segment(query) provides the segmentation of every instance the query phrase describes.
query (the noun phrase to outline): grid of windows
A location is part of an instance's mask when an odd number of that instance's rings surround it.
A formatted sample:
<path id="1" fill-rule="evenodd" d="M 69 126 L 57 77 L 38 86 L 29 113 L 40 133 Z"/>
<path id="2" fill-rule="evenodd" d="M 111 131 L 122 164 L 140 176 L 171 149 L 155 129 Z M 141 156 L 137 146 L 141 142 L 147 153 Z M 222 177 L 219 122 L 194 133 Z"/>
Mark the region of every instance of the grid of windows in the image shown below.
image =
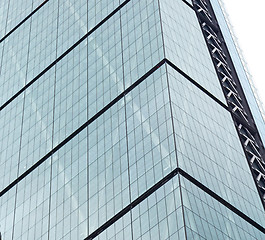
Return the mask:
<path id="1" fill-rule="evenodd" d="M 265 232 L 265 214 L 236 131 L 194 10 L 188 5 L 191 1 L 173 0 L 105 0 L 93 1 L 79 0 L 37 1 L 29 0 L 17 3 L 13 0 L 5 0 L 0 3 L 0 134 L 0 232 L 4 240 L 27 239 L 113 239 L 162 239 L 263 239 Z M 216 1 L 212 1 L 216 9 Z"/>

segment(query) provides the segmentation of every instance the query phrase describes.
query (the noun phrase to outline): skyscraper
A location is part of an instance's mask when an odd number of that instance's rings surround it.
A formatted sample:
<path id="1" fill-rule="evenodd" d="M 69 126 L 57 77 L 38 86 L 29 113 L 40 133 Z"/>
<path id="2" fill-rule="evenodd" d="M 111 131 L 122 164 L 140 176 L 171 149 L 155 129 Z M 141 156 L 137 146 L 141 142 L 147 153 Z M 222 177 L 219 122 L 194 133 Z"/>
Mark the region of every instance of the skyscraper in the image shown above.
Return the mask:
<path id="1" fill-rule="evenodd" d="M 118 239 L 265 239 L 265 186 L 264 155 L 265 129 L 264 122 L 217 0 L 66 0 L 26 1 L 4 0 L 0 2 L 0 54 L 1 58 L 0 79 L 0 230 L 3 240 L 18 239 Z"/>

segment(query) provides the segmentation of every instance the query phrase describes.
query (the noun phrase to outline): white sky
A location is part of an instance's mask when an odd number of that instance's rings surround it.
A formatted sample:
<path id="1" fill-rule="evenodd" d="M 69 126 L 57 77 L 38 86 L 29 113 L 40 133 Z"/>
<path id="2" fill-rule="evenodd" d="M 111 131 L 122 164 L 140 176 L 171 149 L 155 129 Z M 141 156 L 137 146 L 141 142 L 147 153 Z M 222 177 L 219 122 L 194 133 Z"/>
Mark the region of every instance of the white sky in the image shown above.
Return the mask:
<path id="1" fill-rule="evenodd" d="M 230 22 L 234 28 L 234 32 L 237 38 L 250 72 L 253 77 L 254 84 L 258 90 L 259 96 L 263 103 L 263 108 L 265 108 L 265 59 L 264 61 L 265 53 L 265 0 L 223 0 L 226 10 L 229 15 Z"/>

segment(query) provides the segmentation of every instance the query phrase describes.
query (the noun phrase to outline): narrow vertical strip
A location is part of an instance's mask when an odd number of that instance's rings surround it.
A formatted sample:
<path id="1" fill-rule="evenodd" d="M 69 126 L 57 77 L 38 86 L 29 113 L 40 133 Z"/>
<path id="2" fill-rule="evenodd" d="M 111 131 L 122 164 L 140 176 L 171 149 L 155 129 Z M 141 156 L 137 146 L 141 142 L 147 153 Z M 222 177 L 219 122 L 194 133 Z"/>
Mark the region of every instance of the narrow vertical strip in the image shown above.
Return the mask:
<path id="1" fill-rule="evenodd" d="M 19 175 L 20 165 L 21 155 L 22 145 L 24 120 L 25 104 L 26 95 L 26 91 L 23 92 L 23 97 L 22 102 L 23 100 L 22 107 L 21 126 L 19 142 L 19 149 L 17 167 L 17 178 Z M 30 45 L 30 41 L 32 25 L 32 21 L 30 21 L 30 26 L 28 40 L 28 41 L 27 60 L 25 74 L 24 84 L 26 83 L 27 77 L 28 67 L 29 59 Z M 15 196 L 14 213 L 13 218 L 12 235 L 12 239 L 14 239 L 15 229 L 16 214 L 17 200 L 18 188 L 18 184 L 16 185 Z M 32 8 L 33 6 L 33 1 L 32 3 Z"/>

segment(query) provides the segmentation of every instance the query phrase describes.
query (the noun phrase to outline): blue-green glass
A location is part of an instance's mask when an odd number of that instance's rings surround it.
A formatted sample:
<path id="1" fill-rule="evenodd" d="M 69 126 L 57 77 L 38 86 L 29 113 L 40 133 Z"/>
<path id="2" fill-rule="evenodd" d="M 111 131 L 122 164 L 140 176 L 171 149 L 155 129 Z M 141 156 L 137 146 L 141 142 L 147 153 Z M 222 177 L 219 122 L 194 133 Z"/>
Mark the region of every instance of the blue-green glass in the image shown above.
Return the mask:
<path id="1" fill-rule="evenodd" d="M 264 239 L 264 234 L 240 217 L 216 200 L 181 176 L 181 181 L 182 191 L 184 210 L 185 222 L 187 229 L 191 230 L 204 239 Z M 193 239 L 191 233 L 189 233 L 187 239 Z"/>
<path id="2" fill-rule="evenodd" d="M 12 234 L 14 222 L 15 203 L 16 201 L 16 188 L 12 188 L 14 189 L 9 190 L 5 195 L 0 198 L 0 216 L 1 234 L 3 239 L 11 240 L 12 238 Z"/>
<path id="3" fill-rule="evenodd" d="M 178 67 L 197 82 L 223 102 L 226 102 L 213 64 L 204 38 L 196 15 L 193 9 L 190 8 L 187 4 L 180 0 L 159 0 L 161 8 L 161 18 L 165 51 L 165 57 L 174 63 Z"/>
<path id="4" fill-rule="evenodd" d="M 19 176 L 31 167 L 31 166 L 48 153 L 54 146 L 53 138 L 54 118 L 53 107 L 54 109 L 54 99 L 55 77 L 55 73 L 54 69 L 52 69 L 43 75 L 38 81 L 25 91 L 23 106 L 23 121 L 21 135 L 21 139 L 19 151 Z M 16 98 L 13 103 L 17 102 Z M 9 106 L 6 107 L 9 109 Z"/>
<path id="5" fill-rule="evenodd" d="M 100 233 L 97 237 L 94 238 L 94 240 L 113 240 L 124 239 L 133 240 L 132 235 L 131 216 L 131 212 L 129 212 L 122 217 L 120 218 L 116 221 L 104 231 Z"/>
<path id="6" fill-rule="evenodd" d="M 30 24 L 24 24 L 16 31 L 12 34 L 6 39 L 4 40 L 3 45 L 2 62 L 1 66 L 0 85 L 0 106 L 4 103 L 20 89 L 24 86 L 27 78 L 26 74 L 27 70 L 28 52 L 29 44 Z"/>
<path id="7" fill-rule="evenodd" d="M 18 101 L 10 103 L 9 108 L 3 109 L 0 113 L 0 133 L 1 131 L 0 138 L 0 189 L 2 190 L 11 182 L 17 178 L 18 174 L 19 153 L 19 149 L 21 140 L 22 118 L 23 112 L 23 100 L 22 96 L 17 98 Z"/>
<path id="8" fill-rule="evenodd" d="M 145 192 L 149 188 L 177 167 L 171 117 L 166 71 L 165 66 L 162 66 L 126 96 L 126 110 L 127 122 L 128 148 L 130 177 L 132 200 Z"/>
<path id="9" fill-rule="evenodd" d="M 87 183 L 88 175 L 88 165 L 87 159 L 88 155 L 87 148 L 87 131 L 82 131 L 81 133 L 65 145 L 57 152 L 52 156 L 51 183 L 50 203 L 49 234 L 49 239 L 69 239 L 69 235 L 73 239 L 84 239 L 88 233 L 88 203 L 87 205 L 88 187 Z"/>
<path id="10" fill-rule="evenodd" d="M 128 87 L 164 58 L 163 44 L 159 11 L 159 5 L 157 0 L 144 0 L 140 1 L 132 0 L 125 7 L 121 9 L 121 31 L 123 42 L 123 62 L 125 81 L 125 87 Z"/>
<path id="11" fill-rule="evenodd" d="M 4 37 L 5 35 L 15 27 L 28 15 L 33 11 L 33 7 L 32 0 L 19 1 L 11 0 L 9 1 L 2 1 L 0 13 L 2 19 L 1 24 L 0 38 Z M 38 0 L 34 2 L 41 2 L 41 0 Z"/>
<path id="12" fill-rule="evenodd" d="M 0 6 L 0 38 L 2 38 L 5 34 L 6 24 L 7 20 L 8 8 L 8 3 L 4 1 L 1 1 Z M 2 47 L 1 48 L 2 50 Z"/>
<path id="13" fill-rule="evenodd" d="M 265 217 L 263 208 L 260 200 L 258 196 L 257 190 L 235 128 L 230 113 L 173 69 L 168 66 L 169 84 L 172 104 L 174 128 L 176 136 L 176 144 L 179 167 L 186 171 L 198 180 L 236 207 L 261 224 L 264 224 Z"/>
<path id="14" fill-rule="evenodd" d="M 1 197 L 0 219 L 1 229 L 1 234 L 3 238 L 8 240 L 15 239 L 47 239 L 48 235 L 49 215 L 50 182 L 51 164 L 50 158 L 44 163 L 38 169 L 18 183 L 15 187 L 8 191 L 5 195 Z"/>
<path id="15" fill-rule="evenodd" d="M 178 182 L 178 177 L 174 177 L 173 179 L 166 183 L 157 190 L 146 199 L 132 209 L 132 219 L 133 239 L 153 239 L 157 240 L 168 239 L 184 239 L 184 226 L 179 185 Z"/>
<path id="16" fill-rule="evenodd" d="M 181 204 L 180 188 L 178 182 L 178 177 L 175 177 L 166 183 L 127 213 L 95 238 L 97 240 L 132 239 L 136 240 L 140 239 L 149 240 L 163 240 L 167 239 L 174 240 L 181 240 L 185 238 L 183 215 Z"/>
<path id="17" fill-rule="evenodd" d="M 127 147 L 124 100 L 122 99 L 114 105 L 90 125 L 88 127 L 88 200 L 88 207 L 89 235 L 130 203 L 129 185 L 128 164 Z"/>
<path id="18" fill-rule="evenodd" d="M 224 97 L 194 11 L 181 0 L 131 0 L 66 55 L 0 112 L 0 184 L 1 190 L 26 171 L 87 121 L 93 119 L 86 127 L 0 198 L 0 229 L 3 239 L 84 239 L 179 166 L 220 196 L 260 224 L 264 224 L 264 213 L 251 175 L 229 112 L 166 64 L 156 69 L 145 79 L 99 115 L 100 111 L 157 64 L 166 57 L 224 103 Z M 97 240 L 144 239 L 228 239 L 241 239 L 263 238 L 258 231 L 184 179 L 180 188 L 178 174 L 97 236 Z M 5 102 L 121 4 L 122 0 L 108 1 L 60 0 L 47 3 L 0 44 L 1 63 L 0 88 L 0 105 Z M 41 1 L 27 1 L 16 4 L 14 0 L 9 0 L 7 5 L 0 4 L 0 34 L 4 33 L 39 5 Z"/>

